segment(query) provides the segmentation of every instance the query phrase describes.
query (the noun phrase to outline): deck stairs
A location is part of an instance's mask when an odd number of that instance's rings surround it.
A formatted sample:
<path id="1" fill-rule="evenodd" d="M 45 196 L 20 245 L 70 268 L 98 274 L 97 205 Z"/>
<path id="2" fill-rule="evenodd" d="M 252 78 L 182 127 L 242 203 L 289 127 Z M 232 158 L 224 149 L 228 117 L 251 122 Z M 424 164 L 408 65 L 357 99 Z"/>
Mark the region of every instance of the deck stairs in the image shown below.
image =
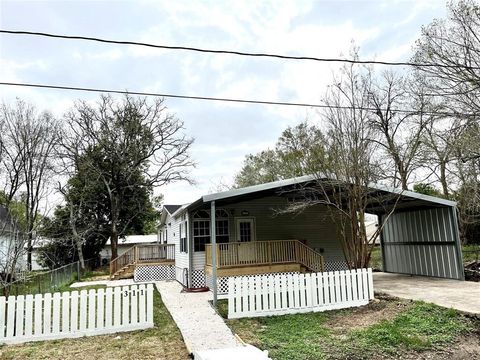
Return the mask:
<path id="1" fill-rule="evenodd" d="M 133 278 L 135 266 L 134 262 L 129 264 L 125 266 L 124 266 L 113 274 L 111 275 L 111 279 L 114 280 Z"/>

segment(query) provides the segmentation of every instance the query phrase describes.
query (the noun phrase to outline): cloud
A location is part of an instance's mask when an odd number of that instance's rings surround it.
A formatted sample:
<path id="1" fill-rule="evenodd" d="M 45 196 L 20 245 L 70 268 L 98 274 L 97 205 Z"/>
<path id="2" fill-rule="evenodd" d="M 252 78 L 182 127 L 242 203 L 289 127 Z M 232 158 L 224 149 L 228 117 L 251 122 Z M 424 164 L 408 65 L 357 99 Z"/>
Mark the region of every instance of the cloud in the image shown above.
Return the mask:
<path id="1" fill-rule="evenodd" d="M 8 2 L 2 15 L 3 26 L 79 34 L 160 44 L 323 57 L 337 57 L 348 52 L 353 38 L 365 57 L 370 54 L 380 59 L 395 60 L 408 58 L 410 48 L 419 31 L 419 24 L 430 22 L 432 18 L 444 13 L 444 4 L 435 1 L 419 2 L 397 1 L 366 2 L 300 1 L 251 1 L 144 1 L 108 3 L 104 2 L 77 2 L 66 5 L 55 2 L 35 2 L 28 13 L 26 2 Z M 78 42 L 9 38 L 2 43 L 0 59 L 0 78 L 5 81 L 17 81 L 64 84 L 182 94 L 295 102 L 318 103 L 340 64 L 244 57 L 155 49 L 133 46 L 118 46 Z M 184 121 L 187 135 L 195 137 L 192 153 L 199 166 L 191 174 L 199 184 L 193 188 L 186 184 L 173 184 L 155 191 L 164 193 L 167 202 L 186 202 L 210 191 L 216 183 L 229 182 L 240 168 L 245 155 L 273 146 L 281 132 L 288 126 L 293 126 L 306 118 L 316 119 L 316 109 L 167 99 L 167 107 Z M 60 116 L 78 97 L 93 101 L 99 94 L 1 87 L 2 100 L 8 101 L 17 95 L 50 109 Z"/>

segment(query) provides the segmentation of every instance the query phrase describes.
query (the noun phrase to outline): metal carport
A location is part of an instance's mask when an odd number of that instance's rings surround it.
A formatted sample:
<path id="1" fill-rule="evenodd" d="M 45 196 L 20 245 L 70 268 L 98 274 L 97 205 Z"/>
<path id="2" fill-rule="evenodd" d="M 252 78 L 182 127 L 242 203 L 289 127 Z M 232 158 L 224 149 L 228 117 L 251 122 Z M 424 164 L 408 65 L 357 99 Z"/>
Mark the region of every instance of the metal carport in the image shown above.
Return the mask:
<path id="1" fill-rule="evenodd" d="M 464 270 L 458 226 L 456 203 L 445 199 L 424 195 L 409 191 L 403 191 L 396 189 L 388 189 L 376 185 L 376 188 L 399 196 L 394 206 L 394 210 L 391 214 L 392 207 L 372 207 L 371 212 L 379 216 L 379 222 L 383 227 L 380 237 L 384 272 L 418 275 L 464 280 Z"/>
<path id="2" fill-rule="evenodd" d="M 380 184 L 368 184 L 367 189 L 369 201 L 366 211 L 379 216 L 380 223 L 383 227 L 380 235 L 383 263 L 383 271 L 387 272 L 437 277 L 464 280 L 463 262 L 458 227 L 456 203 L 445 199 L 421 194 L 410 191 L 387 187 Z M 307 175 L 300 177 L 247 187 L 214 194 L 207 195 L 190 205 L 190 207 L 200 207 L 215 201 L 219 203 L 228 199 L 230 201 L 272 195 L 291 197 L 297 194 L 319 196 L 319 192 L 314 189 L 322 188 L 326 192 L 335 187 L 351 186 L 341 181 Z"/>

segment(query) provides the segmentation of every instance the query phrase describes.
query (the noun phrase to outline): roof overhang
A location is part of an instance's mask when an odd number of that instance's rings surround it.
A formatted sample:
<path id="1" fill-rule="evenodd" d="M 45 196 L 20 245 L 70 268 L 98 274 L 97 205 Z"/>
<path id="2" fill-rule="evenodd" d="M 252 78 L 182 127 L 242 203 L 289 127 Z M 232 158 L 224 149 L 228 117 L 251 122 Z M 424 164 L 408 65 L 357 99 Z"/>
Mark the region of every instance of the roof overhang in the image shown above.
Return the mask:
<path id="1" fill-rule="evenodd" d="M 273 196 L 296 197 L 295 194 L 305 193 L 309 189 L 311 194 L 315 188 L 328 189 L 328 186 L 348 186 L 348 183 L 325 178 L 320 179 L 312 175 L 298 177 L 262 184 L 205 195 L 194 202 L 183 206 L 175 212 L 175 215 L 186 210 L 192 210 L 205 207 L 214 200 L 220 206 L 238 202 L 251 200 L 269 196 Z M 456 202 L 445 199 L 427 195 L 421 194 L 411 191 L 394 188 L 379 184 L 370 183 L 366 187 L 370 194 L 371 200 L 367 207 L 367 212 L 375 214 L 380 214 L 385 213 L 394 208 L 399 211 L 403 211 L 415 209 L 442 207 L 452 207 L 456 206 Z"/>

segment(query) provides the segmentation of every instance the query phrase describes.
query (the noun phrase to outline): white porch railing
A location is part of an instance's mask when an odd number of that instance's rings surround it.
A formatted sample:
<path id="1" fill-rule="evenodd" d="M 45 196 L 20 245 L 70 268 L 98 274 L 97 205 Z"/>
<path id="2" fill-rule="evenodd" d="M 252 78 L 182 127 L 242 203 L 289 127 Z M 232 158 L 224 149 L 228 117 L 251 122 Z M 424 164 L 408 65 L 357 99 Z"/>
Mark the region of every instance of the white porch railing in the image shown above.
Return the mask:
<path id="1" fill-rule="evenodd" d="M 272 274 L 236 277 L 229 278 L 228 289 L 228 318 L 255 317 L 321 311 L 366 305 L 374 297 L 372 271 L 371 269 L 357 269 L 357 270 L 299 274 Z"/>
<path id="2" fill-rule="evenodd" d="M 153 284 L 135 286 L 86 290 L 58 293 L 47 293 L 43 294 L 0 297 L 0 343 L 18 343 L 42 340 L 48 340 L 106 334 L 143 329 L 153 327 Z"/>

